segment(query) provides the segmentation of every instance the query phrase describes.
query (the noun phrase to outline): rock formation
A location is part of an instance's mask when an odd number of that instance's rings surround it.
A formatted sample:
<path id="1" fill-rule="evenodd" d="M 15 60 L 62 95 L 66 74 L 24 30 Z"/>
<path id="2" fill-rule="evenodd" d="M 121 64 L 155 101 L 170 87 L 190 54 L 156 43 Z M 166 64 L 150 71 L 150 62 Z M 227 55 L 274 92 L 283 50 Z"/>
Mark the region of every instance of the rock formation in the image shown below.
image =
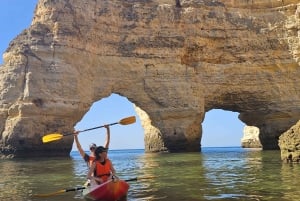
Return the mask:
<path id="1" fill-rule="evenodd" d="M 293 126 L 288 130 L 280 136 L 279 140 L 279 144 L 281 152 L 281 159 L 286 162 L 291 163 L 299 163 L 300 161 L 300 121 L 298 121 L 296 125 Z"/>
<path id="2" fill-rule="evenodd" d="M 94 102 L 115 93 L 125 97 L 145 114 L 141 120 L 145 129 L 146 151 L 199 151 L 202 132 L 201 124 L 207 111 L 215 108 L 239 112 L 239 117 L 246 125 L 259 127 L 260 131 L 260 140 L 264 149 L 278 149 L 278 139 L 281 134 L 297 122 L 300 116 L 300 84 L 300 51 L 299 46 L 300 7 L 299 0 L 254 0 L 195 0 L 177 1 L 171 0 L 133 1 L 119 0 L 101 1 L 39 0 L 31 26 L 12 41 L 3 56 L 4 64 L 0 68 L 0 152 L 3 156 L 68 155 L 73 141 L 72 137 L 66 137 L 54 143 L 42 144 L 41 139 L 43 134 L 55 131 L 65 133 L 73 131 L 73 127 L 89 109 Z"/>
<path id="3" fill-rule="evenodd" d="M 259 139 L 259 129 L 257 127 L 253 126 L 245 126 L 243 132 L 243 136 L 241 140 L 241 144 L 243 148 L 261 148 L 262 146 Z"/>

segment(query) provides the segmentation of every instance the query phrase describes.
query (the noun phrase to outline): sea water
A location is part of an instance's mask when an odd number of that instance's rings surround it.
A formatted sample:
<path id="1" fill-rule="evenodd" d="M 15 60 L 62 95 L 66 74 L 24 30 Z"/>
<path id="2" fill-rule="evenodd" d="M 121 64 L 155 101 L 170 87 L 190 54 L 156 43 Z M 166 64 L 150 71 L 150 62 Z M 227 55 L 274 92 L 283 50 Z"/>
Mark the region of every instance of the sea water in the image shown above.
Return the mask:
<path id="1" fill-rule="evenodd" d="M 300 200 L 300 164 L 291 165 L 282 162 L 280 158 L 280 151 L 264 151 L 257 149 L 245 149 L 238 147 L 203 148 L 201 153 L 144 153 L 143 149 L 127 150 L 110 150 L 108 154 L 117 171 L 119 178 L 124 179 L 138 178 L 138 180 L 129 182 L 128 201 L 171 201 L 234 200 L 253 200 L 296 201 Z M 83 185 L 86 180 L 87 167 L 78 152 L 71 152 L 69 158 L 55 158 L 21 159 L 0 160 L 0 201 L 76 201 L 84 200 L 75 192 L 66 192 L 44 197 L 34 197 L 33 195 L 47 194 L 74 187 Z"/>

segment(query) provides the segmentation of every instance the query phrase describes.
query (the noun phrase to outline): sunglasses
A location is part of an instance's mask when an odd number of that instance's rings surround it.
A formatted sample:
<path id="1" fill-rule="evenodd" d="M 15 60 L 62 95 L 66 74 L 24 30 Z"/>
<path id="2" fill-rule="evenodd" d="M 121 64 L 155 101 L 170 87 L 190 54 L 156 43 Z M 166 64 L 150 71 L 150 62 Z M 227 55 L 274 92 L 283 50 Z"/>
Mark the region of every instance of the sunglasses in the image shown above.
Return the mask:
<path id="1" fill-rule="evenodd" d="M 91 147 L 90 149 L 91 151 L 96 149 L 94 148 L 96 147 Z"/>

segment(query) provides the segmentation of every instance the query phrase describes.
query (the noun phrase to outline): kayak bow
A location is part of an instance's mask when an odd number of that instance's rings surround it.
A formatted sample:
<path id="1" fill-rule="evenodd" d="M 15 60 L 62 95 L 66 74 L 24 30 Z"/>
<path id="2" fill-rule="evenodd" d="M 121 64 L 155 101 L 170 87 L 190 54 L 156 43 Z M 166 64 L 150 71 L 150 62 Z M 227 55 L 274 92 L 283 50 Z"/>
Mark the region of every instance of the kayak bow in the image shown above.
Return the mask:
<path id="1" fill-rule="evenodd" d="M 126 198 L 129 187 L 129 185 L 126 181 L 122 180 L 118 180 L 112 181 L 114 180 L 108 180 L 108 181 L 102 184 L 93 186 L 90 186 L 85 189 L 84 188 L 83 194 L 85 199 L 90 201 L 91 200 L 95 201 L 96 200 L 114 201 L 121 200 L 124 198 Z"/>

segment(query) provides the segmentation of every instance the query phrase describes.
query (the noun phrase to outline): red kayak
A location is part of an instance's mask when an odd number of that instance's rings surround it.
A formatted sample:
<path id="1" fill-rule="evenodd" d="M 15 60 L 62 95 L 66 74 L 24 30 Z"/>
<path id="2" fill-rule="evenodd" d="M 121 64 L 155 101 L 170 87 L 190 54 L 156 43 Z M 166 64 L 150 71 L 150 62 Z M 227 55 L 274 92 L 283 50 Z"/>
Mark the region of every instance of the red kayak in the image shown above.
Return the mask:
<path id="1" fill-rule="evenodd" d="M 126 200 L 127 193 L 129 188 L 129 184 L 126 181 L 122 180 L 118 180 L 112 181 L 114 180 L 110 180 L 102 184 L 93 186 L 87 187 L 84 192 L 84 197 L 86 200 L 101 201 L 121 201 Z"/>

